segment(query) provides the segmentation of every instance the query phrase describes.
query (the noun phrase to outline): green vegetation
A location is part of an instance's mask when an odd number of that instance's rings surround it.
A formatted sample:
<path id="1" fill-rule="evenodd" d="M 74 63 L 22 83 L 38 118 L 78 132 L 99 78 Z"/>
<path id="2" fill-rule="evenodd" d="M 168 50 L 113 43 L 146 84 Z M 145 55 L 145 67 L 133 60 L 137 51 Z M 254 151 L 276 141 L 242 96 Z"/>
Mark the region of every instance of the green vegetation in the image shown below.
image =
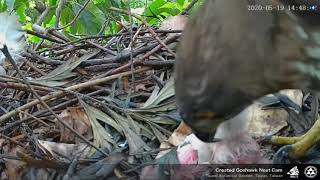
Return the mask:
<path id="1" fill-rule="evenodd" d="M 87 5 L 73 23 L 71 23 L 79 12 L 89 0 L 0 0 L 0 13 L 5 11 L 10 12 L 14 11 L 24 25 L 24 29 L 32 30 L 32 25 L 37 22 L 39 18 L 45 11 L 48 7 L 48 11 L 38 25 L 40 25 L 45 28 L 54 28 L 68 26 L 62 30 L 67 34 L 80 35 L 93 35 L 99 33 L 109 34 L 110 33 L 115 33 L 119 30 L 118 26 L 120 22 L 128 22 L 128 18 L 127 14 L 112 11 L 108 8 L 113 7 L 120 9 L 127 10 L 129 5 L 133 11 L 138 8 L 139 8 L 145 12 L 139 14 L 151 25 L 158 25 L 165 17 L 172 16 L 179 14 L 192 0 L 90 0 Z M 56 19 L 56 10 L 61 2 L 64 2 L 61 8 L 59 21 L 59 25 L 55 27 Z M 28 40 L 35 41 L 39 39 L 30 35 Z M 138 22 L 135 18 L 134 22 Z"/>

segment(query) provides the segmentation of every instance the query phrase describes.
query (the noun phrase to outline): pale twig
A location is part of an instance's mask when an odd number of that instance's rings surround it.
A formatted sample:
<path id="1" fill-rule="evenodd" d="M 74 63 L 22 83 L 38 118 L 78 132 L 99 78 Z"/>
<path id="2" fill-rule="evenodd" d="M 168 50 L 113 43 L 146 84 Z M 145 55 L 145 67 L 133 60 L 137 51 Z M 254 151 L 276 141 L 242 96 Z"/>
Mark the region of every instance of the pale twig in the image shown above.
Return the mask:
<path id="1" fill-rule="evenodd" d="M 131 75 L 131 72 L 123 72 L 125 73 L 121 73 L 113 75 L 99 79 L 94 80 L 86 82 L 65 88 L 66 91 L 75 91 L 83 88 L 90 87 L 116 79 L 117 79 L 120 77 L 128 76 Z M 42 97 L 41 99 L 44 101 L 48 101 L 54 98 L 57 98 L 62 96 L 66 93 L 63 91 L 57 91 Z M 5 114 L 0 117 L 0 124 L 4 123 L 6 120 L 16 115 L 18 112 L 17 110 L 13 110 Z M 40 103 L 40 101 L 38 100 L 34 100 L 16 109 L 22 110 L 22 111 Z M 143 72 L 150 69 L 151 68 L 140 68 L 142 69 L 135 70 L 134 73 L 138 73 Z"/>
<path id="2" fill-rule="evenodd" d="M 13 66 L 14 68 L 23 80 L 28 87 L 33 93 L 34 95 L 43 106 L 44 107 L 65 127 L 69 130 L 75 134 L 82 140 L 106 156 L 108 156 L 109 155 L 94 144 L 88 140 L 82 135 L 75 130 L 68 124 L 59 117 L 45 102 L 34 89 L 33 87 L 27 79 L 22 73 L 16 63 L 13 59 L 11 55 L 8 50 L 7 46 L 4 44 L 3 48 L 1 48 L 1 50 Z M 16 109 L 15 112 L 19 112 L 23 110 L 20 109 Z"/>

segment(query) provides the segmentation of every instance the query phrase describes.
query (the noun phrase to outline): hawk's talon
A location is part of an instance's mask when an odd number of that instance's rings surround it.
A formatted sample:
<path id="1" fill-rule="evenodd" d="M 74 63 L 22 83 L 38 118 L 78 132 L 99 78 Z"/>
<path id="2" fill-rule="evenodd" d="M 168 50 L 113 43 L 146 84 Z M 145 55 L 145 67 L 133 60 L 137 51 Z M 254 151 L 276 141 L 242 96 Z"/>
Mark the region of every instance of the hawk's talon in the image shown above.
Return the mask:
<path id="1" fill-rule="evenodd" d="M 288 155 L 291 159 L 295 159 L 296 160 L 306 156 L 311 148 L 316 144 L 320 143 L 320 135 L 319 137 L 320 129 L 320 120 L 317 120 L 310 130 L 302 136 L 298 137 L 290 137 L 272 136 L 270 141 L 272 144 L 276 144 L 289 145 L 290 147 Z M 288 150 L 289 149 L 285 149 L 289 147 L 285 146 L 278 151 Z M 278 154 L 281 155 L 283 154 Z"/>
<path id="2" fill-rule="evenodd" d="M 270 140 L 267 142 L 273 143 L 271 144 L 282 145 L 291 145 L 296 143 L 301 140 L 304 136 L 305 135 L 298 137 L 291 137 L 275 136 L 267 136 L 264 138 L 270 138 L 265 140 Z"/>

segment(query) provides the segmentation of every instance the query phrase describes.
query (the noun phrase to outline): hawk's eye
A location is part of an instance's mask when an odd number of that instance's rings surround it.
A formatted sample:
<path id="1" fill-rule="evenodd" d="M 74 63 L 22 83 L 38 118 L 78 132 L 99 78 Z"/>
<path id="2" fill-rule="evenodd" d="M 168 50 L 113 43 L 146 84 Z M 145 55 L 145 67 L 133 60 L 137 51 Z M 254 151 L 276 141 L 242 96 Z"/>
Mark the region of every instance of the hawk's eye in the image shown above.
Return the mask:
<path id="1" fill-rule="evenodd" d="M 204 111 L 206 112 L 199 112 L 194 114 L 194 118 L 197 119 L 212 119 L 216 116 L 215 115 L 214 113 L 209 111 Z"/>

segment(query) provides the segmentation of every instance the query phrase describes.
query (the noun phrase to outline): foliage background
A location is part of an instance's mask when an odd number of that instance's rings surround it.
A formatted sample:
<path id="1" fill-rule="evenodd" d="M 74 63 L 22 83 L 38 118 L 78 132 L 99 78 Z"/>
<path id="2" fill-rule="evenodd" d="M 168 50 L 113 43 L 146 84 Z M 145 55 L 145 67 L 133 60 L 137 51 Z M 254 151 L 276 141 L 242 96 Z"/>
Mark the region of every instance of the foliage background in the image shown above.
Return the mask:
<path id="1" fill-rule="evenodd" d="M 142 17 L 151 25 L 158 25 L 164 19 L 169 16 L 173 16 L 178 14 L 193 0 L 90 0 L 89 4 L 80 15 L 76 22 L 67 28 L 63 29 L 64 33 L 72 36 L 81 35 L 108 34 L 118 32 L 120 23 L 128 22 L 128 16 L 109 10 L 110 7 L 115 7 L 120 9 L 129 10 L 129 6 L 132 11 L 138 8 L 140 9 Z M 0 0 L 0 12 L 4 12 L 4 11 L 16 13 L 24 27 L 24 29 L 32 30 L 32 26 L 37 20 L 37 19 L 46 8 L 49 8 L 48 12 L 43 21 L 39 25 L 45 28 L 53 28 L 56 20 L 56 10 L 59 4 L 60 0 Z M 59 28 L 69 23 L 88 0 L 64 0 L 65 2 L 61 11 L 59 22 Z M 29 41 L 36 42 L 40 40 L 36 37 L 28 34 Z M 138 21 L 134 19 L 134 23 Z"/>

